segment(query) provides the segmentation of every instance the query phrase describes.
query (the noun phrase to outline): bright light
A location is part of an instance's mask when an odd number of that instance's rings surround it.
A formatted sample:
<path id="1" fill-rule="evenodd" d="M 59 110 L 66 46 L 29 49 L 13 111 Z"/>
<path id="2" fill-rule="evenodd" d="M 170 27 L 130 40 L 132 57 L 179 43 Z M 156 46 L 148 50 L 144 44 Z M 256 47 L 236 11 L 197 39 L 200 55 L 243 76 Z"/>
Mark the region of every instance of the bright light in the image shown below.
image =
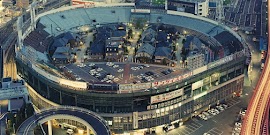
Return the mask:
<path id="1" fill-rule="evenodd" d="M 81 134 L 85 133 L 84 132 L 84 130 L 82 129 L 78 129 L 78 133 Z"/>
<path id="2" fill-rule="evenodd" d="M 187 31 L 184 30 L 184 34 L 187 34 Z"/>

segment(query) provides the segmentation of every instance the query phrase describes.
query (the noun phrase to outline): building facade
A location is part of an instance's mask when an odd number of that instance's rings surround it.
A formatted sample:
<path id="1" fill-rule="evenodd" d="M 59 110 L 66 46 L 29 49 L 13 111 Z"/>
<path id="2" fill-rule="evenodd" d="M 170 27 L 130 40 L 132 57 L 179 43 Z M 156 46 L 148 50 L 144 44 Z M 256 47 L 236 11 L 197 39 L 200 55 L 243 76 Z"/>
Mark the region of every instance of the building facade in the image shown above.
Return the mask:
<path id="1" fill-rule="evenodd" d="M 39 74 L 17 59 L 18 71 L 21 76 L 36 90 L 36 93 L 30 93 L 33 102 L 39 107 L 46 107 L 51 104 L 40 102 L 39 99 L 33 99 L 38 94 L 51 101 L 58 104 L 80 106 L 98 113 L 107 121 L 111 124 L 111 129 L 116 132 L 121 132 L 129 130 L 148 128 L 170 123 L 182 119 L 183 121 L 197 114 L 194 112 L 200 112 L 215 104 L 220 103 L 234 96 L 241 94 L 243 87 L 245 64 L 245 58 L 243 57 L 237 60 L 218 66 L 183 81 L 164 86 L 159 87 L 155 90 L 151 90 L 150 92 L 144 92 L 121 94 L 89 93 L 88 91 L 82 92 L 75 91 L 69 88 L 66 88 L 58 84 L 49 81 L 39 75 Z M 175 91 L 180 92 L 177 97 L 169 97 Z M 169 96 L 168 100 L 164 99 L 157 99 L 157 96 L 162 96 Z M 135 126 L 137 122 L 139 126 Z"/>
<path id="2" fill-rule="evenodd" d="M 152 83 L 128 84 L 115 83 L 113 84 L 101 84 L 93 82 L 84 82 L 74 81 L 58 77 L 48 73 L 41 69 L 37 68 L 37 62 L 32 64 L 23 50 L 16 50 L 16 62 L 18 73 L 33 89 L 29 89 L 29 93 L 32 101 L 38 108 L 45 108 L 50 106 L 54 106 L 58 104 L 65 105 L 69 105 L 81 107 L 94 111 L 104 118 L 108 123 L 112 131 L 116 133 L 138 129 L 151 128 L 165 124 L 169 124 L 176 121 L 184 121 L 191 117 L 195 116 L 201 112 L 218 103 L 222 103 L 228 99 L 241 94 L 243 89 L 244 75 L 246 69 L 244 51 L 239 48 L 239 50 L 229 55 L 216 60 L 198 68 L 190 70 L 184 74 L 177 75 L 175 78 L 169 77 L 164 80 Z M 169 22 L 172 26 L 182 23 L 182 27 L 187 26 L 191 29 L 196 29 L 202 33 L 208 32 L 210 27 L 214 28 L 219 25 L 214 22 L 198 16 L 195 18 L 182 17 L 178 11 L 176 15 L 150 14 L 152 23 L 162 16 L 162 20 L 165 24 Z M 95 7 L 93 10 L 80 8 L 78 11 L 82 14 L 89 10 L 88 14 L 97 18 L 101 15 L 89 14 L 94 12 L 104 12 L 104 16 L 108 14 L 110 15 L 99 20 L 101 22 L 111 23 L 112 21 L 119 22 L 118 15 L 128 20 L 132 7 L 125 8 L 121 5 L 118 7 L 109 7 L 103 8 Z M 188 22 L 184 24 L 176 19 L 180 19 L 179 18 Z M 141 88 L 140 91 L 134 90 L 135 86 Z M 76 26 L 68 23 L 67 28 Z M 144 92 L 144 86 L 149 90 Z M 232 32 L 232 36 L 238 36 Z M 63 14 L 65 11 L 57 12 Z M 87 18 L 85 22 L 90 22 Z M 25 45 L 19 45 L 23 48 Z M 125 93 L 121 92 L 131 90 Z M 125 15 L 119 14 L 124 12 Z M 76 9 L 71 10 L 76 12 Z M 63 21 L 60 18 L 59 22 Z M 199 19 L 205 19 L 202 21 Z"/>

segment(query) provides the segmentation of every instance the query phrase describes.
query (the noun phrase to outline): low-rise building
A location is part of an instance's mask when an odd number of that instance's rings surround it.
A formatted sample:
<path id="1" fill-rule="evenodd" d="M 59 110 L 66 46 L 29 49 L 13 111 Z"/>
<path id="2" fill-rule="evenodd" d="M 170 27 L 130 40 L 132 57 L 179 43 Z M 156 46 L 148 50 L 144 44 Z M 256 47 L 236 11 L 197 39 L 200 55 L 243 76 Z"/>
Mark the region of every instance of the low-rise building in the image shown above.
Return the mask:
<path id="1" fill-rule="evenodd" d="M 142 61 L 140 62 L 152 61 L 153 56 L 155 51 L 155 47 L 148 43 L 144 43 L 144 44 L 140 46 L 140 47 L 136 53 L 136 56 L 135 56 L 137 60 Z"/>

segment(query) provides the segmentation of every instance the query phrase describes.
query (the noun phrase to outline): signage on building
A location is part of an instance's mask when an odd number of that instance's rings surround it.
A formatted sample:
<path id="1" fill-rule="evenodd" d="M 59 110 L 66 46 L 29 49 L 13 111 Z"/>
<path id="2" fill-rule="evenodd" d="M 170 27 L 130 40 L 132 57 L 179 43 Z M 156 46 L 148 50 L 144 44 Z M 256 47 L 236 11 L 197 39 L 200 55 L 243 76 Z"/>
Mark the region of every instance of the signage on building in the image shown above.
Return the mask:
<path id="1" fill-rule="evenodd" d="M 91 7 L 95 6 L 95 2 L 91 1 L 79 0 L 72 0 L 72 5 L 82 5 L 82 7 L 88 8 L 86 7 Z"/>
<path id="2" fill-rule="evenodd" d="M 133 129 L 137 129 L 138 127 L 138 112 L 133 112 Z"/>
<path id="3" fill-rule="evenodd" d="M 182 12 L 192 13 L 193 14 L 197 14 L 197 7 L 198 9 L 197 3 L 193 2 L 188 2 L 176 0 L 168 0 L 167 5 L 167 9 L 170 10 Z"/>
<path id="4" fill-rule="evenodd" d="M 189 72 L 188 72 L 179 76 L 177 76 L 177 77 L 165 80 L 159 81 L 152 83 L 152 86 L 155 87 L 169 84 L 175 82 L 180 81 L 187 78 L 191 77 L 193 74 L 193 72 L 191 71 Z"/>
<path id="5" fill-rule="evenodd" d="M 208 67 L 208 69 L 210 69 L 218 66 L 226 63 L 233 60 L 233 55 L 229 55 L 231 56 L 228 56 L 217 61 L 209 64 Z"/>
<path id="6" fill-rule="evenodd" d="M 151 97 L 151 104 L 152 104 L 165 101 L 178 97 L 182 96 L 184 93 L 183 87 L 182 89 L 180 89 L 170 92 L 162 94 L 156 95 Z"/>
<path id="7" fill-rule="evenodd" d="M 140 83 L 138 84 L 119 84 L 119 90 L 122 91 L 130 91 L 135 90 L 133 91 L 138 90 L 149 89 L 151 87 L 151 83 Z"/>
<path id="8" fill-rule="evenodd" d="M 194 90 L 203 86 L 203 80 L 199 80 L 201 81 L 198 81 L 192 84 L 192 90 Z"/>

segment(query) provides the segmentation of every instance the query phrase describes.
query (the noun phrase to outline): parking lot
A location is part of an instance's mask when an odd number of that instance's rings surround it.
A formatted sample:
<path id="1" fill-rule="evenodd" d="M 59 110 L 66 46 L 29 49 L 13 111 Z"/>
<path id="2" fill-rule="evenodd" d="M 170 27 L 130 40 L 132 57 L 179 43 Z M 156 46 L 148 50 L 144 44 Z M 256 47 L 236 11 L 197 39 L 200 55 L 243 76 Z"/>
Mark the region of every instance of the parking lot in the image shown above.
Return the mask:
<path id="1" fill-rule="evenodd" d="M 220 135 L 224 132 L 217 128 L 213 128 L 207 132 L 205 133 L 208 135 Z"/>
<path id="2" fill-rule="evenodd" d="M 71 64 L 64 66 L 64 70 L 72 74 L 77 81 L 82 80 L 87 82 L 116 83 L 139 83 L 152 82 L 156 80 L 161 80 L 168 79 L 169 76 L 173 77 L 185 72 L 185 70 L 181 69 L 173 69 L 169 67 L 160 65 L 137 64 L 133 64 L 121 63 L 103 62 L 95 63 L 91 62 L 93 63 L 79 64 Z"/>
<path id="3" fill-rule="evenodd" d="M 181 126 L 176 130 L 177 129 L 168 132 L 165 134 L 170 135 L 189 135 L 193 133 L 197 130 L 202 127 L 202 124 L 198 123 L 200 122 L 193 121 L 189 121 L 188 124 L 183 125 Z"/>

